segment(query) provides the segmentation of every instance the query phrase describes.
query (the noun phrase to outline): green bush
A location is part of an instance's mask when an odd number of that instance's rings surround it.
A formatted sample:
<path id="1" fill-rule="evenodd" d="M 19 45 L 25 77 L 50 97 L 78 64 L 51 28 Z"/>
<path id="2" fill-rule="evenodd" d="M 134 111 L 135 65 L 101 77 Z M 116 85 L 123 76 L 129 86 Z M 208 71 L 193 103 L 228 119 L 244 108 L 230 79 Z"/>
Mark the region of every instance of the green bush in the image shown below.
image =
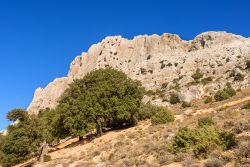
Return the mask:
<path id="1" fill-rule="evenodd" d="M 184 108 L 191 107 L 191 103 L 185 102 L 186 101 L 182 102 L 182 107 Z"/>
<path id="2" fill-rule="evenodd" d="M 226 92 L 223 90 L 219 90 L 219 92 L 218 90 L 214 96 L 214 98 L 216 101 L 220 101 L 230 98 L 230 95 Z"/>
<path id="3" fill-rule="evenodd" d="M 210 153 L 214 150 L 218 149 L 218 147 L 214 141 L 210 142 L 211 141 L 204 141 L 206 140 L 199 142 L 198 144 L 194 146 L 193 151 L 194 154 L 196 158 L 202 159 L 203 158 L 207 158 Z"/>
<path id="4" fill-rule="evenodd" d="M 250 161 L 250 141 L 249 141 L 245 143 L 242 143 L 239 147 L 239 148 L 236 153 L 236 167 L 249 167 Z"/>
<path id="5" fill-rule="evenodd" d="M 192 77 L 194 80 L 198 80 L 202 78 L 203 76 L 203 75 L 200 70 L 201 69 L 197 69 L 196 71 L 192 76 Z"/>
<path id="6" fill-rule="evenodd" d="M 214 79 L 212 77 L 208 77 L 201 80 L 201 81 L 203 85 L 205 85 L 212 81 Z"/>
<path id="7" fill-rule="evenodd" d="M 249 102 L 242 107 L 244 109 L 250 109 L 250 102 Z"/>
<path id="8" fill-rule="evenodd" d="M 181 128 L 176 134 L 173 138 L 171 144 L 171 150 L 175 153 L 179 152 L 184 151 L 184 152 L 192 146 L 197 144 L 198 143 L 200 139 L 199 138 L 199 132 L 197 130 L 193 129 L 185 128 Z"/>
<path id="9" fill-rule="evenodd" d="M 224 88 L 224 91 L 231 97 L 235 95 L 236 95 L 236 91 L 230 86 L 231 87 L 227 86 L 229 87 Z"/>
<path id="10" fill-rule="evenodd" d="M 180 103 L 180 100 L 177 94 L 173 93 L 170 95 L 170 100 L 168 101 L 172 104 L 175 104 Z"/>
<path id="11" fill-rule="evenodd" d="M 168 122 L 173 122 L 174 120 L 174 116 L 173 112 L 166 108 L 163 108 L 163 107 L 153 116 L 152 116 L 151 120 L 152 124 L 164 124 Z"/>
<path id="12" fill-rule="evenodd" d="M 234 81 L 243 81 L 244 79 L 244 75 L 240 74 L 242 73 L 237 73 L 234 77 Z"/>
<path id="13" fill-rule="evenodd" d="M 205 104 L 210 103 L 212 103 L 213 99 L 211 96 L 208 96 L 204 101 Z"/>
<path id="14" fill-rule="evenodd" d="M 210 126 L 214 124 L 212 117 L 205 117 L 198 119 L 198 125 L 199 127 L 206 126 Z"/>
<path id="15" fill-rule="evenodd" d="M 152 90 L 147 90 L 149 91 L 145 91 L 145 95 L 150 96 L 156 95 L 154 94 L 156 93 Z"/>
<path id="16" fill-rule="evenodd" d="M 45 161 L 43 162 L 47 162 L 51 161 L 51 156 L 49 155 L 44 155 L 43 160 Z"/>
<path id="17" fill-rule="evenodd" d="M 233 133 L 225 131 L 221 131 L 218 133 L 219 135 L 220 147 L 221 145 L 223 149 L 226 150 L 227 150 L 233 147 L 237 144 L 235 136 Z"/>
<path id="18" fill-rule="evenodd" d="M 215 95 L 214 94 L 214 98 L 216 101 L 220 101 L 225 100 L 235 95 L 236 93 L 236 91 L 230 86 L 228 86 L 222 90 L 217 91 Z"/>
<path id="19" fill-rule="evenodd" d="M 206 158 L 209 153 L 213 150 L 220 148 L 220 149 L 227 150 L 235 146 L 236 142 L 235 136 L 231 133 L 224 131 L 219 130 L 209 126 L 200 126 L 198 127 L 193 129 L 185 128 L 180 129 L 173 138 L 171 144 L 170 149 L 171 149 L 173 153 L 184 152 L 185 152 L 191 149 L 196 157 L 199 158 Z"/>
<path id="20" fill-rule="evenodd" d="M 161 107 L 149 104 L 142 104 L 139 110 L 138 119 L 141 120 L 149 119 L 153 116 L 158 112 L 159 112 L 160 109 L 161 111 Z"/>

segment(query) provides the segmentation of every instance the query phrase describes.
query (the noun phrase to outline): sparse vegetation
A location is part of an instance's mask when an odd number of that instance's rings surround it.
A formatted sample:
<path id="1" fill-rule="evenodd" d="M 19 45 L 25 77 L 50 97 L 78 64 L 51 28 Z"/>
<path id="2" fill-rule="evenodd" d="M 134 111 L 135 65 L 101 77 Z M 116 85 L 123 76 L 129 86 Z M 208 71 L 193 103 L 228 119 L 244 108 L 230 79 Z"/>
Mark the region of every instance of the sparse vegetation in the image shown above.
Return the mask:
<path id="1" fill-rule="evenodd" d="M 168 83 L 166 82 L 162 84 L 161 89 L 166 89 L 168 85 Z"/>
<path id="2" fill-rule="evenodd" d="M 206 99 L 204 101 L 205 104 L 210 103 L 212 103 L 213 99 L 211 96 L 210 96 L 206 97 Z"/>
<path id="3" fill-rule="evenodd" d="M 191 107 L 191 103 L 187 102 L 183 101 L 185 102 L 182 102 L 182 107 L 184 108 Z"/>
<path id="4" fill-rule="evenodd" d="M 237 73 L 234 77 L 234 81 L 243 81 L 244 79 L 244 75 L 240 74 L 242 73 Z"/>
<path id="5" fill-rule="evenodd" d="M 236 140 L 235 135 L 231 133 L 226 131 L 217 129 L 210 125 L 212 125 L 213 124 L 211 119 L 207 117 L 207 118 L 200 119 L 198 124 L 199 126 L 193 129 L 187 128 L 183 128 L 179 130 L 172 140 L 170 149 L 175 153 L 189 151 L 190 149 L 193 150 L 195 157 L 200 158 L 207 158 L 208 154 L 212 152 L 213 150 L 220 149 L 227 150 L 231 148 L 236 145 Z"/>
<path id="6" fill-rule="evenodd" d="M 217 92 L 216 93 L 214 96 L 214 98 L 216 101 L 220 101 L 225 100 L 235 95 L 236 93 L 236 91 L 229 85 L 227 85 L 226 88 L 225 88 L 222 90 L 220 90 Z"/>
<path id="7" fill-rule="evenodd" d="M 249 70 L 250 70 L 250 60 L 247 60 L 246 63 L 246 69 Z"/>
<path id="8" fill-rule="evenodd" d="M 222 161 L 217 158 L 212 158 L 210 159 L 209 159 L 205 162 L 204 167 L 223 167 L 224 166 L 222 162 L 220 162 Z"/>
<path id="9" fill-rule="evenodd" d="M 241 144 L 238 151 L 236 153 L 237 160 L 236 161 L 236 167 L 246 167 L 250 165 L 250 142 L 248 141 L 246 142 Z"/>
<path id="10" fill-rule="evenodd" d="M 203 73 L 201 73 L 200 69 L 195 70 L 197 71 L 192 75 L 192 77 L 194 80 L 199 82 L 202 77 L 203 77 Z"/>
<path id="11" fill-rule="evenodd" d="M 175 104 L 180 103 L 180 100 L 177 94 L 173 93 L 170 95 L 169 103 L 170 101 L 171 104 Z"/>
<path id="12" fill-rule="evenodd" d="M 172 112 L 172 111 L 169 110 L 169 109 L 161 107 L 159 111 L 156 112 L 154 116 L 152 116 L 151 120 L 152 124 L 164 124 L 168 122 L 173 122 L 174 120 L 174 116 Z"/>
<path id="13" fill-rule="evenodd" d="M 212 81 L 214 79 L 211 77 L 207 77 L 201 80 L 201 81 L 203 85 L 205 85 Z"/>
<path id="14" fill-rule="evenodd" d="M 233 77 L 234 79 L 234 81 L 243 81 L 244 79 L 244 75 L 240 73 L 235 71 L 236 70 L 232 70 L 230 74 L 229 73 L 229 77 Z"/>
<path id="15" fill-rule="evenodd" d="M 250 110 L 250 102 L 249 102 L 246 104 L 241 108 L 246 109 Z"/>
<path id="16" fill-rule="evenodd" d="M 213 125 L 214 123 L 212 118 L 210 117 L 205 117 L 198 119 L 198 127 L 209 126 Z"/>
<path id="17" fill-rule="evenodd" d="M 139 120 L 142 120 L 149 119 L 157 113 L 161 108 L 161 107 L 149 104 L 142 104 L 139 110 L 139 114 L 138 116 Z"/>
<path id="18" fill-rule="evenodd" d="M 49 155 L 44 155 L 43 159 L 44 157 L 44 162 L 48 162 L 51 161 L 51 156 Z"/>

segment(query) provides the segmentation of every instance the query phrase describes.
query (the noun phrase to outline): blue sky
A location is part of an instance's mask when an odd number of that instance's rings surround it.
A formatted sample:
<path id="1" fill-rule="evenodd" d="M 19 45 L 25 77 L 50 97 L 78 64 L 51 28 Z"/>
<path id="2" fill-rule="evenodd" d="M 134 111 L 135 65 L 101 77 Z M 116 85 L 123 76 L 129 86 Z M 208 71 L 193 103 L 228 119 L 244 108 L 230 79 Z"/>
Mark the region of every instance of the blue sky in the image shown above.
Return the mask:
<path id="1" fill-rule="evenodd" d="M 191 39 L 201 32 L 215 30 L 221 30 L 230 32 L 249 37 L 250 35 L 250 1 L 246 0 L 202 0 L 139 0 L 21 0 L 0 0 L 0 74 L 1 78 L 0 83 L 0 129 L 3 129 L 9 124 L 5 118 L 7 112 L 13 108 L 26 108 L 32 100 L 34 90 L 38 87 L 44 87 L 56 77 L 65 76 L 68 71 L 70 62 L 78 55 L 82 52 L 87 50 L 91 44 L 96 43 L 101 40 L 106 36 L 115 35 L 121 35 L 128 38 L 141 34 L 160 34 L 167 32 L 179 34 L 184 39 Z"/>

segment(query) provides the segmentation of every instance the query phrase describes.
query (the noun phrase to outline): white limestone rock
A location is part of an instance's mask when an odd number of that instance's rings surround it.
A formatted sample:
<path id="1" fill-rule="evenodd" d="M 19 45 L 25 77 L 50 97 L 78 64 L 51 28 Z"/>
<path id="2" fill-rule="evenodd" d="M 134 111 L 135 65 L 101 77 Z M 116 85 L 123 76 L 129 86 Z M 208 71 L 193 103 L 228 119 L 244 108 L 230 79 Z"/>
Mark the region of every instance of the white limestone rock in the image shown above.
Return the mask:
<path id="1" fill-rule="evenodd" d="M 121 70 L 133 79 L 139 80 L 146 89 L 150 90 L 160 89 L 163 84 L 168 83 L 165 94 L 168 95 L 170 91 L 173 91 L 173 87 L 177 84 L 179 89 L 175 90 L 179 95 L 182 100 L 189 101 L 207 94 L 213 93 L 224 86 L 228 81 L 232 82 L 233 87 L 238 88 L 246 87 L 250 85 L 250 76 L 249 71 L 244 70 L 246 61 L 250 59 L 250 39 L 240 36 L 224 32 L 206 32 L 199 35 L 192 40 L 188 41 L 182 40 L 178 35 L 166 33 L 162 35 L 140 35 L 131 40 L 125 39 L 120 36 L 106 37 L 102 42 L 92 45 L 88 51 L 76 57 L 71 64 L 69 72 L 67 76 L 62 78 L 56 79 L 45 88 L 40 88 L 35 92 L 34 97 L 28 109 L 30 114 L 37 114 L 40 109 L 53 108 L 56 106 L 61 95 L 67 88 L 70 83 L 75 79 L 84 77 L 89 72 L 100 68 L 111 67 L 115 69 Z M 193 81 L 192 74 L 199 68 L 205 77 L 212 76 L 214 81 L 206 85 L 201 84 L 197 87 L 190 87 L 189 83 Z M 243 82 L 235 82 L 229 76 L 231 70 L 236 68 L 243 68 L 241 71 L 245 77 Z M 158 99 L 157 104 L 162 104 Z"/>

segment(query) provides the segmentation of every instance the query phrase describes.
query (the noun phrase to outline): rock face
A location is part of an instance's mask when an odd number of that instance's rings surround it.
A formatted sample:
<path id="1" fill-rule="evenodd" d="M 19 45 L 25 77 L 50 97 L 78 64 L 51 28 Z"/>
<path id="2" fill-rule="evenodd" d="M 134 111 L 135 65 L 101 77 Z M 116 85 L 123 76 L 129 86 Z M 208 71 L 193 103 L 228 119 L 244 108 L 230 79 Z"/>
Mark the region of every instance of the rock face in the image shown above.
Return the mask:
<path id="1" fill-rule="evenodd" d="M 148 35 L 138 36 L 131 40 L 125 39 L 120 36 L 108 37 L 101 42 L 90 47 L 89 51 L 77 57 L 71 64 L 67 77 L 56 79 L 45 88 L 38 88 L 35 92 L 33 100 L 28 108 L 29 114 L 37 114 L 40 109 L 51 108 L 55 107 L 60 96 L 74 79 L 82 78 L 90 71 L 101 68 L 110 67 L 121 70 L 133 79 L 139 80 L 146 89 L 150 90 L 163 89 L 167 97 L 170 92 L 176 92 L 182 101 L 190 101 L 194 99 L 199 98 L 205 95 L 212 94 L 217 90 L 223 88 L 227 82 L 231 82 L 233 87 L 238 88 L 244 88 L 250 85 L 250 73 L 246 66 L 247 60 L 250 60 L 250 39 L 240 36 L 224 32 L 206 32 L 199 35 L 192 40 L 188 41 L 182 40 L 178 35 L 172 34 L 155 35 L 147 36 Z M 194 82 L 192 75 L 199 69 L 203 75 L 203 79 L 211 76 L 212 81 L 204 84 Z M 244 81 L 235 80 L 235 76 L 239 73 L 244 77 Z M 157 104 L 160 105 L 158 99 Z"/>

